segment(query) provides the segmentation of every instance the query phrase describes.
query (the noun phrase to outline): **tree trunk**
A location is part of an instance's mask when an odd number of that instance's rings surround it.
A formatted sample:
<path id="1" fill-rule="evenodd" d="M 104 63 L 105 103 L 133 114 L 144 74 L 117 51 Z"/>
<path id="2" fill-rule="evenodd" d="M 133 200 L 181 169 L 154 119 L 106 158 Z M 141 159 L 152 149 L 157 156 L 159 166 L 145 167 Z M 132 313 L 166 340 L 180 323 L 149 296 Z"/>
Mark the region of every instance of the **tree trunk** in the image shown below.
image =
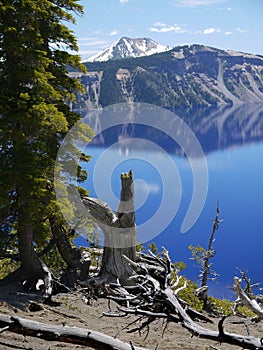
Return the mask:
<path id="1" fill-rule="evenodd" d="M 28 223 L 20 226 L 19 235 L 19 255 L 21 262 L 22 278 L 31 278 L 35 276 L 40 275 L 42 271 L 40 262 L 35 251 L 33 244 L 33 231 L 32 224 Z"/>
<path id="2" fill-rule="evenodd" d="M 19 270 L 19 278 L 25 289 L 29 290 L 34 289 L 35 284 L 39 279 L 44 277 L 44 273 L 41 262 L 37 256 L 34 248 L 33 241 L 34 232 L 33 228 L 33 224 L 31 214 L 26 207 L 27 205 L 24 201 L 20 200 L 19 202 L 18 229 L 19 253 L 19 258 L 21 262 L 21 267 Z"/>
<path id="3" fill-rule="evenodd" d="M 61 256 L 67 265 L 67 269 L 61 278 L 62 283 L 66 284 L 69 287 L 73 287 L 78 280 L 85 279 L 87 278 L 89 271 L 90 261 L 83 257 L 79 248 L 75 247 L 71 244 L 70 239 L 66 230 L 63 223 L 59 217 L 52 214 L 49 220 L 53 238 L 56 245 Z"/>
<path id="4" fill-rule="evenodd" d="M 78 267 L 80 263 L 81 255 L 81 254 L 78 248 L 72 246 L 70 242 L 70 240 L 62 222 L 61 223 L 61 219 L 54 215 L 51 215 L 50 219 L 49 219 L 52 235 L 55 243 L 61 256 L 66 263 L 69 269 Z"/>
<path id="5" fill-rule="evenodd" d="M 24 291 L 27 292 L 37 291 L 37 283 L 40 279 L 44 281 L 45 289 L 40 291 L 44 301 L 50 300 L 52 294 L 53 286 L 53 281 L 52 276 L 49 270 L 45 264 L 39 259 L 34 248 L 33 241 L 34 234 L 33 223 L 32 217 L 30 212 L 20 202 L 20 207 L 18 219 L 18 226 L 19 254 L 19 259 L 21 262 L 21 266 L 15 271 L 8 275 L 5 279 L 6 281 L 18 283 L 22 285 Z"/>
<path id="6" fill-rule="evenodd" d="M 121 174 L 121 190 L 120 201 L 117 212 L 115 213 L 110 209 L 108 205 L 100 200 L 88 198 L 84 198 L 83 202 L 87 207 L 91 216 L 93 217 L 104 232 L 104 245 L 101 269 L 97 277 L 92 281 L 94 286 L 99 286 L 105 283 L 113 283 L 130 284 L 129 277 L 134 273 L 131 267 L 123 257 L 123 255 L 127 256 L 129 259 L 134 260 L 136 255 L 136 232 L 135 225 L 134 202 L 133 174 L 131 170 L 130 172 Z"/>

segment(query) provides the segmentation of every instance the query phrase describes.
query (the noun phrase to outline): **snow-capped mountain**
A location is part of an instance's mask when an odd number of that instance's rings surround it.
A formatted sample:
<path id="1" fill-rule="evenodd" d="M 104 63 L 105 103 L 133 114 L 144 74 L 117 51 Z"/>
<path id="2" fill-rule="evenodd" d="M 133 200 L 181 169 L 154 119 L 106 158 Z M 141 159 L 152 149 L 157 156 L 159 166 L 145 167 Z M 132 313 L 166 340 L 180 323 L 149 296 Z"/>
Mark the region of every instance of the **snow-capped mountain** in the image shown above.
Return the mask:
<path id="1" fill-rule="evenodd" d="M 83 83 L 86 88 L 86 95 L 79 96 L 78 109 L 105 107 L 116 103 L 131 102 L 142 102 L 155 104 L 167 108 L 175 108 L 179 106 L 186 106 L 202 105 L 206 106 L 226 104 L 263 103 L 263 56 L 231 51 L 226 51 L 202 45 L 195 44 L 175 47 L 171 50 L 161 53 L 145 57 L 103 62 L 89 62 L 85 63 L 88 73 L 80 75 Z"/>
<path id="2" fill-rule="evenodd" d="M 134 58 L 139 57 L 148 56 L 170 50 L 172 49 L 172 47 L 159 44 L 151 39 L 149 38 L 137 38 L 133 39 L 131 38 L 123 37 L 114 43 L 103 51 L 91 57 L 83 62 L 101 62 L 111 60 L 115 60 L 127 58 Z"/>

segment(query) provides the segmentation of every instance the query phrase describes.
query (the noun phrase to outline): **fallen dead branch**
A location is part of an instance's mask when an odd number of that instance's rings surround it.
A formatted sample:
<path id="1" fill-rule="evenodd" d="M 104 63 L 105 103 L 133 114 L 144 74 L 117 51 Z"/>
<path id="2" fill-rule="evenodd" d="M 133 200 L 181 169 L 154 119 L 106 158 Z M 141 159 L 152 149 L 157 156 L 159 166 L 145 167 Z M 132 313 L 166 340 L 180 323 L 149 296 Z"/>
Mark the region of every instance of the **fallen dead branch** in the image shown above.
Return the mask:
<path id="1" fill-rule="evenodd" d="M 0 327 L 1 332 L 8 331 L 20 334 L 39 338 L 50 341 L 70 343 L 87 346 L 100 350 L 108 350 L 112 349 L 119 350 L 148 350 L 144 348 L 137 347 L 102 333 L 87 329 L 76 327 L 72 327 L 48 324 L 34 321 L 19 317 L 0 314 Z"/>
<path id="2" fill-rule="evenodd" d="M 257 302 L 256 299 L 251 299 L 245 292 L 242 288 L 241 285 L 242 279 L 237 278 L 239 277 L 234 277 L 234 290 L 236 294 L 237 298 L 235 303 L 235 311 L 239 305 L 243 305 L 247 307 L 258 316 L 252 320 L 258 322 L 262 320 L 263 318 L 263 310 Z"/>

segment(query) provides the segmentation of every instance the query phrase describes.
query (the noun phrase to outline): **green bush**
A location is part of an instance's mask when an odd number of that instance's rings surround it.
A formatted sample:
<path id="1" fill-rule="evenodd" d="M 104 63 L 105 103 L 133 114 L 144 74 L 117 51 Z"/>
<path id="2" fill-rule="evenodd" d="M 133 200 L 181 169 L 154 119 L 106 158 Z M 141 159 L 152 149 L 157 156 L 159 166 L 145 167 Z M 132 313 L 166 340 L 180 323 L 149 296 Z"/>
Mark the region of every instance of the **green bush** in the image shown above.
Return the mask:
<path id="1" fill-rule="evenodd" d="M 12 272 L 19 268 L 20 264 L 17 262 L 12 260 L 12 259 L 7 258 L 5 259 L 0 260 L 0 280 L 4 278 Z"/>

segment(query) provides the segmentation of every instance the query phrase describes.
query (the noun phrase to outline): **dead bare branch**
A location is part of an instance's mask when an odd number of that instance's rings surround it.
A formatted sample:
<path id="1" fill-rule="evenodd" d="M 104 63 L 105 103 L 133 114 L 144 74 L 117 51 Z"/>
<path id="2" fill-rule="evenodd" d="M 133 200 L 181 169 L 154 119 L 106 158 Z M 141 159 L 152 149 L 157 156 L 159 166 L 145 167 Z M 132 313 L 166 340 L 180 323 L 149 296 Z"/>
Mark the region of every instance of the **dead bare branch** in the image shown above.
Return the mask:
<path id="1" fill-rule="evenodd" d="M 257 315 L 257 318 L 253 320 L 258 322 L 263 319 L 263 310 L 259 305 L 255 299 L 251 299 L 245 292 L 241 287 L 241 285 L 242 279 L 237 278 L 239 277 L 234 277 L 234 290 L 237 296 L 236 305 L 237 306 L 241 304 L 242 304 L 247 307 Z M 236 311 L 236 306 L 235 309 Z"/>
<path id="2" fill-rule="evenodd" d="M 135 350 L 146 350 L 148 349 L 132 346 L 130 344 L 123 342 L 118 339 L 112 337 L 92 330 L 76 327 L 72 327 L 48 324 L 34 321 L 23 318 L 0 314 L 0 326 L 7 331 L 48 340 L 89 346 L 95 349 L 102 350 L 112 349 L 119 350 L 131 350 L 132 348 Z"/>
<path id="3" fill-rule="evenodd" d="M 9 326 L 7 326 L 5 327 L 0 329 L 0 334 L 4 332 L 9 329 Z"/>
<path id="4" fill-rule="evenodd" d="M 130 277 L 136 284 L 129 287 L 126 296 L 123 292 L 123 288 L 118 287 L 111 289 L 115 299 L 121 291 L 120 297 L 130 301 L 130 296 L 135 297 L 128 307 L 119 307 L 119 310 L 127 315 L 132 314 L 140 317 L 129 325 L 139 322 L 141 323 L 137 326 L 129 331 L 132 332 L 141 332 L 145 329 L 148 334 L 150 324 L 155 320 L 162 319 L 168 322 L 178 323 L 185 328 L 192 334 L 201 338 L 238 346 L 242 348 L 251 349 L 263 349 L 263 340 L 249 335 L 245 336 L 225 331 L 223 325 L 226 317 L 223 317 L 218 324 L 218 330 L 212 330 L 204 327 L 193 320 L 199 318 L 211 322 L 206 316 L 191 308 L 177 296 L 178 292 L 187 285 L 179 286 L 179 275 L 176 279 L 176 282 L 172 285 L 170 278 L 170 274 L 174 271 L 167 251 L 163 249 L 163 258 L 157 257 L 153 254 L 141 256 L 138 262 L 125 257 L 124 258 L 134 270 L 134 274 Z M 158 272 L 158 277 L 156 277 L 156 272 L 152 268 L 148 269 L 149 261 L 151 265 L 156 265 L 159 267 Z M 143 288 L 138 287 L 143 283 Z"/>

